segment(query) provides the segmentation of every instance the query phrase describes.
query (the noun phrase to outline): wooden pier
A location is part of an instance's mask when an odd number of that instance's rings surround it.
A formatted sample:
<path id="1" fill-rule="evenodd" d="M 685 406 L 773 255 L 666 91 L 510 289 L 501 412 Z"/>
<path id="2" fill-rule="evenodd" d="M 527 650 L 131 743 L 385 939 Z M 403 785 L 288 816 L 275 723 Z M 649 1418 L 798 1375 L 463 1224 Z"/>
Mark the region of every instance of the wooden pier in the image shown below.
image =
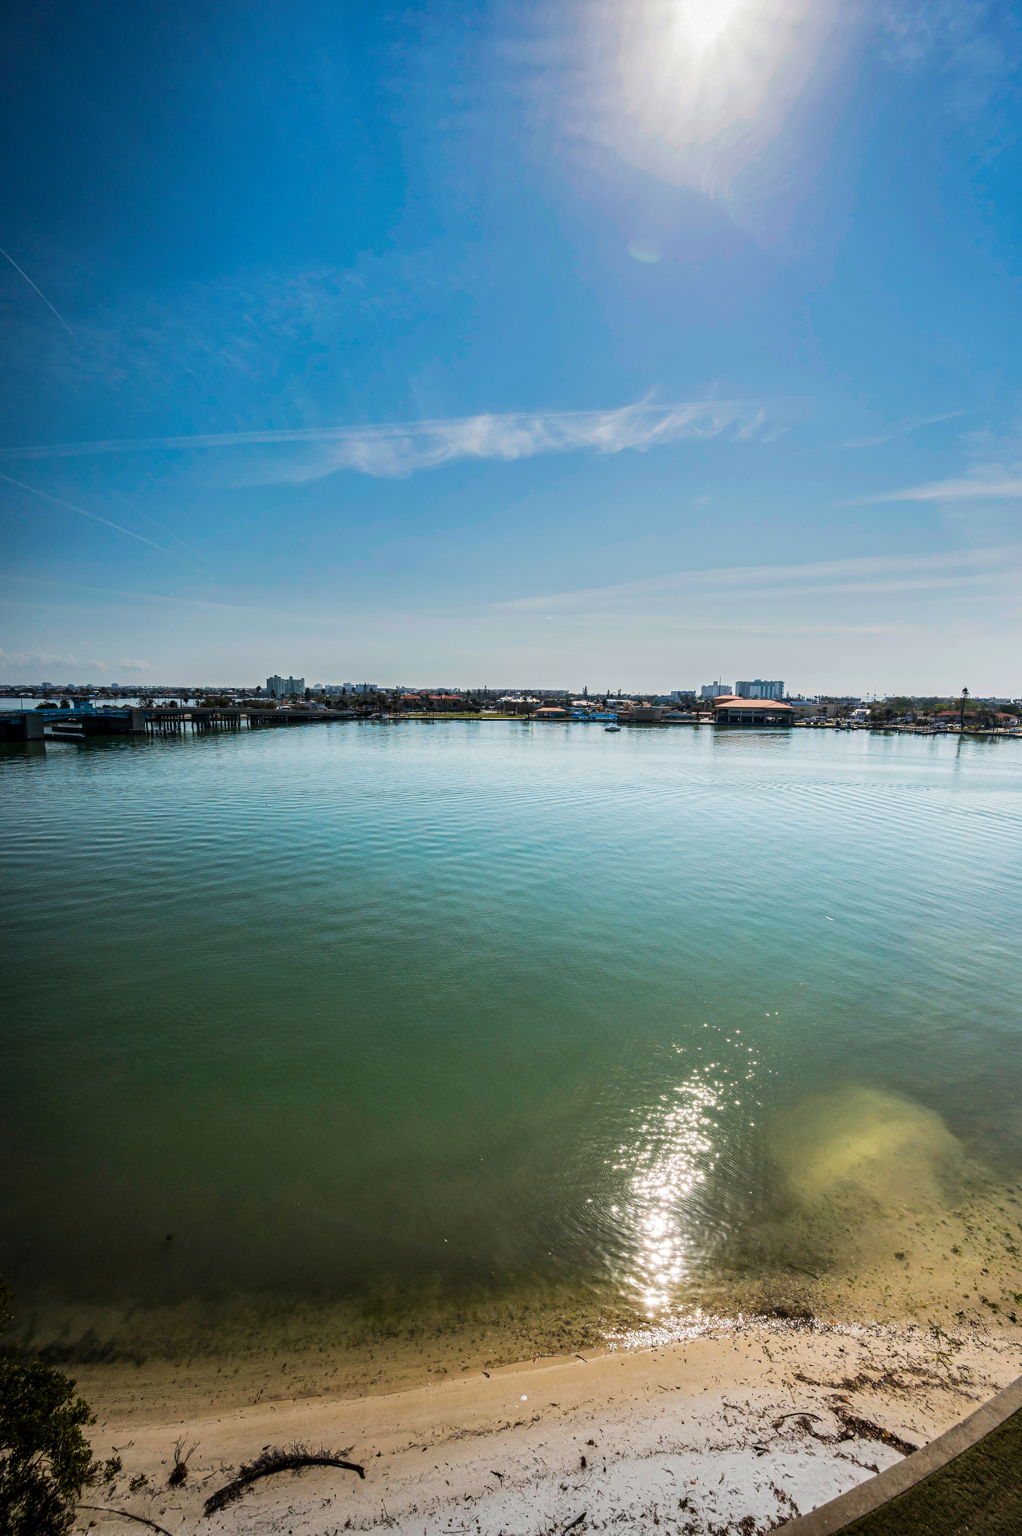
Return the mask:
<path id="1" fill-rule="evenodd" d="M 188 733 L 204 734 L 211 732 L 330 722 L 358 718 L 353 712 L 301 709 L 246 709 L 244 705 L 186 706 L 171 708 L 164 705 L 101 710 L 69 709 L 0 711 L 0 743 L 55 740 L 80 743 L 116 737 L 172 737 Z"/>

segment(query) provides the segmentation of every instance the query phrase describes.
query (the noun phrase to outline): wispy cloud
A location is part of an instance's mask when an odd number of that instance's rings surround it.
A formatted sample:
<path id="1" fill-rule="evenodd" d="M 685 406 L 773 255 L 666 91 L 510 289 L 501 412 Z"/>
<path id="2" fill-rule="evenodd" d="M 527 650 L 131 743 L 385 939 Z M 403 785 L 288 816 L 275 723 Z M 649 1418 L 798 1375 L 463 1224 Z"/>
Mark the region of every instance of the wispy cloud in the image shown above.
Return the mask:
<path id="1" fill-rule="evenodd" d="M 948 505 L 962 503 L 1015 501 L 1022 498 L 1022 429 L 1017 425 L 1002 432 L 987 429 L 970 431 L 962 436 L 960 443 L 966 465 L 964 473 L 938 480 L 874 492 L 845 501 L 843 505 L 866 505 L 890 503 L 942 503 Z"/>
<path id="2" fill-rule="evenodd" d="M 647 604 L 656 599 L 742 594 L 748 597 L 780 597 L 831 594 L 889 594 L 975 587 L 1017 579 L 1022 569 L 1022 543 L 994 548 L 956 550 L 920 555 L 888 555 L 799 564 L 705 569 L 679 572 L 613 585 L 517 599 L 497 606 L 505 611 L 572 610 L 595 606 L 603 610 L 623 604 Z"/>
<path id="3" fill-rule="evenodd" d="M 35 652 L 12 652 L 0 649 L 0 670 L 12 669 L 22 667 L 26 669 L 43 669 L 67 666 L 91 672 L 104 669 L 109 665 L 105 662 L 95 658 L 85 658 L 69 653 L 50 654 Z"/>
<path id="4" fill-rule="evenodd" d="M 122 658 L 109 661 L 92 657 L 83 657 L 73 653 L 11 652 L 0 648 L 0 671 L 19 668 L 45 670 L 60 667 L 72 667 L 89 672 L 105 672 L 111 675 L 118 672 L 141 673 L 151 671 L 153 667 L 147 660 L 136 658 Z"/>
<path id="5" fill-rule="evenodd" d="M 959 417 L 964 414 L 962 410 L 952 410 L 928 416 L 915 418 L 896 425 L 882 432 L 872 435 L 823 445 L 818 449 L 805 450 L 810 452 L 821 451 L 853 450 L 882 445 L 900 439 L 926 427 Z"/>
<path id="6" fill-rule="evenodd" d="M 889 65 L 907 74 L 929 71 L 945 77 L 951 85 L 953 106 L 961 118 L 972 118 L 982 111 L 1017 67 L 1019 34 L 1017 18 L 1010 7 L 998 6 L 986 0 L 888 0 L 880 9 L 882 56 Z"/>
<path id="7" fill-rule="evenodd" d="M 894 502 L 949 502 L 983 500 L 1008 500 L 1022 498 L 1022 475 L 1015 474 L 1004 478 L 989 479 L 968 477 L 953 478 L 869 495 L 846 501 L 842 505 L 867 505 Z"/>
<path id="8" fill-rule="evenodd" d="M 727 433 L 746 440 L 767 432 L 766 415 L 761 405 L 746 402 L 703 400 L 669 404 L 640 403 L 610 410 L 497 414 L 352 427 L 260 430 L 42 445 L 0 450 L 0 459 L 48 459 L 130 453 L 238 449 L 277 445 L 311 447 L 315 452 L 261 467 L 258 479 L 301 483 L 347 469 L 378 477 L 395 477 L 464 460 L 520 460 L 543 454 L 589 450 L 605 454 L 645 450 L 670 443 L 708 439 Z"/>

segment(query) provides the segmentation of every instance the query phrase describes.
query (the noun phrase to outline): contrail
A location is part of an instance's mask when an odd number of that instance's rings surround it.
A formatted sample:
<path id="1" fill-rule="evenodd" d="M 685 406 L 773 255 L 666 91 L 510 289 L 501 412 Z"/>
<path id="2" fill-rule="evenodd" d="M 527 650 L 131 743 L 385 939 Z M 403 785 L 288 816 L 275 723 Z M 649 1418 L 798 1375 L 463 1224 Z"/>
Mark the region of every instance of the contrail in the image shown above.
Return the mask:
<path id="1" fill-rule="evenodd" d="M 0 479 L 25 491 L 29 492 L 58 506 L 72 510 L 89 519 L 120 532 L 133 539 L 168 555 L 175 559 L 180 557 L 174 551 L 101 516 L 11 477 L 0 472 Z"/>
<path id="2" fill-rule="evenodd" d="M 475 457 L 517 458 L 560 449 L 594 447 L 611 453 L 630 446 L 644 447 L 688 434 L 697 436 L 704 422 L 706 436 L 718 435 L 726 426 L 740 423 L 753 408 L 748 402 L 703 400 L 656 406 L 644 400 L 634 405 L 605 410 L 494 414 L 346 427 L 271 429 L 1 448 L 0 457 L 32 459 L 154 451 L 211 449 L 253 445 L 300 444 L 350 445 L 355 450 L 396 443 L 399 449 L 410 440 L 433 439 L 456 448 L 461 455 Z"/>
<path id="3" fill-rule="evenodd" d="M 136 506 L 120 493 L 112 492 L 129 510 L 144 518 L 170 537 L 184 550 L 205 570 L 214 577 L 216 573 L 197 551 L 184 541 L 170 528 L 160 522 L 154 517 L 141 508 Z"/>
<path id="4" fill-rule="evenodd" d="M 55 307 L 42 291 L 28 275 L 1 246 L 0 253 L 44 302 L 71 337 L 77 343 L 77 336 Z"/>

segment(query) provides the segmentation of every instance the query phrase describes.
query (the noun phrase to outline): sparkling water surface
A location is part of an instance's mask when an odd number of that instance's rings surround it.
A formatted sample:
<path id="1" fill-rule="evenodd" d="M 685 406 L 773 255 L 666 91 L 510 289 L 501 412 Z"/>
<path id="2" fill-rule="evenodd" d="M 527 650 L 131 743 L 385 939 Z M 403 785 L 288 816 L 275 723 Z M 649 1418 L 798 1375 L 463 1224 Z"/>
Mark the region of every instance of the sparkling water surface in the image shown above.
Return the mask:
<path id="1" fill-rule="evenodd" d="M 545 1273 L 603 1286 L 650 1311 L 704 1292 L 727 1245 L 762 1219 L 775 1197 L 770 1128 L 839 1106 L 895 1102 L 941 1117 L 949 1139 L 1007 1182 L 1022 1172 L 1019 934 L 1022 930 L 1022 743 L 808 731 L 764 732 L 451 722 L 329 725 L 1 752 L 4 979 L 0 1099 L 0 1265 L 22 1297 L 147 1306 L 254 1291 L 316 1297 L 497 1283 Z"/>

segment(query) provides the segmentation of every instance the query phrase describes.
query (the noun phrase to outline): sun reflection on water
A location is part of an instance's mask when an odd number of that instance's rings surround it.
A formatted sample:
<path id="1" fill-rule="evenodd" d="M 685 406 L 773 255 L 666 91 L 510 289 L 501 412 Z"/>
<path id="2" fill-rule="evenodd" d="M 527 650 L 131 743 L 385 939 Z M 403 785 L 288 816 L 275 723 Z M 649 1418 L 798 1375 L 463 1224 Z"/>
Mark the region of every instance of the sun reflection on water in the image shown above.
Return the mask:
<path id="1" fill-rule="evenodd" d="M 650 1317 L 669 1307 L 691 1270 L 689 1205 L 719 1159 L 714 1113 L 720 1106 L 720 1087 L 693 1075 L 667 1095 L 641 1125 L 635 1144 L 620 1150 L 615 1169 L 632 1175 L 623 1203 L 611 1210 L 628 1234 L 632 1248 L 629 1272 L 623 1282 Z"/>

